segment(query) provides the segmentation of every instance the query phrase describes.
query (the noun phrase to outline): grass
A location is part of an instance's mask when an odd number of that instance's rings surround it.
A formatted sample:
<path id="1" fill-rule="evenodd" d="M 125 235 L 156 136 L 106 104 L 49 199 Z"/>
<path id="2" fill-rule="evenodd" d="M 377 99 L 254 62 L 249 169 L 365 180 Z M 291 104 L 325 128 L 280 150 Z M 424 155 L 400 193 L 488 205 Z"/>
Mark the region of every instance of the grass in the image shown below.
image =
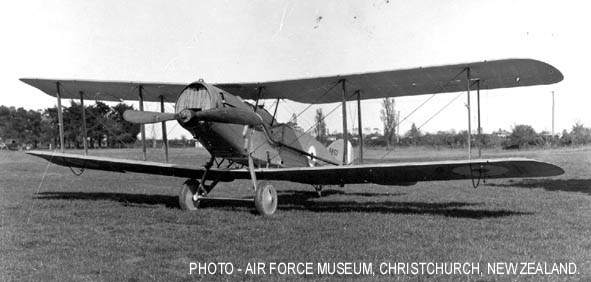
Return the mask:
<path id="1" fill-rule="evenodd" d="M 0 152 L 0 281 L 95 281 L 296 280 L 309 279 L 317 281 L 344 279 L 434 281 L 587 281 L 591 280 L 591 147 L 570 149 L 511 151 L 485 151 L 483 156 L 523 156 L 551 162 L 564 168 L 567 173 L 558 177 L 538 179 L 513 179 L 489 181 L 475 190 L 468 181 L 418 183 L 410 188 L 372 185 L 349 185 L 344 188 L 328 187 L 320 199 L 310 186 L 286 182 L 275 183 L 279 196 L 279 209 L 273 217 L 267 218 L 256 215 L 253 202 L 246 200 L 210 200 L 197 212 L 179 211 L 176 195 L 184 179 L 136 174 L 123 174 L 87 170 L 78 178 L 67 168 L 48 165 L 45 161 L 17 152 Z M 189 262 L 232 262 L 235 268 L 245 268 L 248 262 L 372 262 L 377 273 L 379 262 L 482 262 L 481 271 L 486 272 L 486 262 L 575 262 L 577 275 L 551 275 L 415 276 L 360 276 L 234 275 L 189 275 Z M 395 149 L 388 157 L 403 161 L 437 159 L 464 158 L 464 150 L 432 150 L 425 148 Z M 247 180 L 222 183 L 212 192 L 213 196 L 247 199 L 252 195 Z M 187 148 L 171 150 L 171 160 L 176 163 L 204 164 L 208 156 L 205 151 Z M 90 154 L 141 159 L 140 150 L 93 150 Z M 367 159 L 379 160 L 384 151 L 366 150 Z M 163 160 L 161 151 L 149 151 L 149 160 Z"/>

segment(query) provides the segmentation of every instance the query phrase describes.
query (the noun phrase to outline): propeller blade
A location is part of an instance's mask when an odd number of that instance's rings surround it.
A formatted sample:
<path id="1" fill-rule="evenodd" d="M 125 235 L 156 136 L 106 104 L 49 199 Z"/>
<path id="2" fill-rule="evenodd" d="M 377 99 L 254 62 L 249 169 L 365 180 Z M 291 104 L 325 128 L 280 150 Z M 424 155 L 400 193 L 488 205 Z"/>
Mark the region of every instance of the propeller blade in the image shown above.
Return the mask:
<path id="1" fill-rule="evenodd" d="M 218 109 L 213 109 L 202 111 L 192 112 L 192 119 L 204 121 L 226 123 L 238 124 L 254 126 L 257 125 L 262 124 L 262 120 L 260 116 L 256 113 L 254 111 L 237 108 L 222 108 Z"/>
<path id="2" fill-rule="evenodd" d="M 225 123 L 240 124 L 253 126 L 262 124 L 262 120 L 260 116 L 253 111 L 237 108 L 223 108 L 219 109 L 213 109 L 202 111 L 184 110 L 177 114 L 146 111 L 126 110 L 123 114 L 123 118 L 128 122 L 141 124 L 154 123 L 171 120 L 180 120 L 180 122 L 185 123 L 192 121 L 201 121 Z"/>
<path id="3" fill-rule="evenodd" d="M 127 121 L 133 123 L 145 124 L 146 123 L 154 123 L 171 120 L 175 120 L 179 117 L 173 113 L 166 113 L 146 111 L 126 110 L 123 114 L 123 118 Z"/>

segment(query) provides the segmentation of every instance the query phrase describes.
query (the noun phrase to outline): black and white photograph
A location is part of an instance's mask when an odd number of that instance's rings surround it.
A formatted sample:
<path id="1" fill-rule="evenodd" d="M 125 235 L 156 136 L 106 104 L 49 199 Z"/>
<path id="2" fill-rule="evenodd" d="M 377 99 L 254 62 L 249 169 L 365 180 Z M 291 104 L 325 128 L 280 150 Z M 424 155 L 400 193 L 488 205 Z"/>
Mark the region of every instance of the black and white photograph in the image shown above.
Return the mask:
<path id="1" fill-rule="evenodd" d="M 355 1 L 264 0 L 206 1 L 33 0 L 6 2 L 0 14 L 1 47 L 0 98 L 0 281 L 578 281 L 591 281 L 591 100 L 587 84 L 591 64 L 590 5 L 587 1 L 383 0 Z"/>

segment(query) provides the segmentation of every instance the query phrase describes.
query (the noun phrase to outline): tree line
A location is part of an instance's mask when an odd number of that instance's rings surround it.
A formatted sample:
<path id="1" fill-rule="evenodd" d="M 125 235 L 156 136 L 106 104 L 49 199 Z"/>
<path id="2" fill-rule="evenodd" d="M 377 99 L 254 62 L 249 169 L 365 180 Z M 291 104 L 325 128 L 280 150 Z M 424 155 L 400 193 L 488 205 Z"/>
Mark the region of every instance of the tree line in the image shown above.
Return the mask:
<path id="1" fill-rule="evenodd" d="M 380 118 L 383 124 L 383 135 L 373 133 L 363 137 L 364 146 L 384 147 L 389 148 L 393 145 L 404 146 L 412 145 L 457 148 L 467 147 L 468 134 L 466 130 L 457 132 L 453 130 L 449 131 L 439 131 L 435 133 L 424 133 L 413 123 L 408 131 L 403 134 L 399 134 L 400 112 L 395 110 L 395 98 L 384 98 L 381 102 Z M 507 149 L 514 149 L 532 147 L 540 147 L 575 146 L 591 144 L 591 128 L 585 127 L 582 123 L 576 122 L 569 131 L 564 129 L 561 135 L 553 135 L 548 132 L 537 132 L 529 125 L 517 125 L 513 127 L 511 132 L 499 129 L 498 131 L 478 136 L 474 132 L 471 136 L 471 143 L 475 146 L 490 148 L 501 147 Z M 326 117 L 323 113 L 321 107 L 316 111 L 315 122 L 315 133 L 318 140 L 326 144 L 333 140 L 342 138 L 342 133 L 330 135 L 324 121 Z M 355 132 L 350 132 L 348 138 L 354 146 L 358 145 L 359 139 Z"/>
<path id="2" fill-rule="evenodd" d="M 500 129 L 491 133 L 484 133 L 479 137 L 476 133 L 472 133 L 471 138 L 472 145 L 488 148 L 519 149 L 523 148 L 544 147 L 575 146 L 586 145 L 591 144 L 591 128 L 587 127 L 580 123 L 576 123 L 572 127 L 570 131 L 565 130 L 559 135 L 557 134 L 553 135 L 547 131 L 537 132 L 529 125 L 515 125 L 510 132 L 506 131 Z M 453 130 L 449 131 L 439 131 L 436 133 L 424 133 L 416 129 L 414 123 L 411 128 L 400 140 L 400 145 L 416 145 L 440 147 L 459 148 L 467 147 L 468 132 L 465 130 L 457 132 Z"/>
<path id="3" fill-rule="evenodd" d="M 520 149 L 542 147 L 558 147 L 591 145 L 591 128 L 587 127 L 580 123 L 576 123 L 570 130 L 563 130 L 562 134 L 553 135 L 545 131 L 537 133 L 530 125 L 517 125 L 512 128 L 512 131 L 498 130 L 491 133 L 484 133 L 479 136 L 473 132 L 471 136 L 471 142 L 472 146 L 487 148 Z M 435 133 L 423 132 L 418 129 L 413 122 L 410 129 L 405 133 L 390 139 L 385 135 L 374 133 L 363 136 L 363 140 L 364 146 L 375 147 L 383 147 L 388 148 L 394 146 L 427 146 L 437 148 L 466 148 L 468 135 L 467 130 L 457 131 L 453 130 L 447 131 L 439 131 Z M 336 134 L 328 134 L 323 138 L 316 137 L 319 141 L 326 140 L 325 145 L 334 140 L 342 138 L 342 133 Z M 356 132 L 349 132 L 348 139 L 354 147 L 359 145 L 359 139 Z"/>
<path id="4" fill-rule="evenodd" d="M 0 142 L 8 144 L 25 145 L 30 148 L 49 147 L 57 148 L 59 144 L 59 127 L 57 106 L 40 110 L 27 110 L 23 108 L 8 107 L 0 105 Z M 87 140 L 89 148 L 112 147 L 126 147 L 134 144 L 140 131 L 140 125 L 127 122 L 123 118 L 123 112 L 128 109 L 133 109 L 133 106 L 122 103 L 112 106 L 97 101 L 94 105 L 84 106 L 86 118 Z M 63 107 L 64 137 L 65 148 L 83 148 L 83 122 L 81 105 L 73 101 L 69 107 Z"/>
<path id="5" fill-rule="evenodd" d="M 25 145 L 32 148 L 49 147 L 57 148 L 59 141 L 59 131 L 57 111 L 56 106 L 42 110 L 26 110 L 22 108 L 0 106 L 0 144 L 6 144 L 13 143 L 18 146 Z M 439 131 L 435 133 L 423 133 L 413 123 L 410 130 L 403 134 L 398 133 L 399 114 L 395 109 L 394 99 L 388 98 L 382 100 L 381 118 L 384 128 L 383 135 L 375 133 L 363 136 L 364 145 L 377 147 L 404 146 L 412 145 L 457 148 L 467 147 L 467 131 Z M 94 105 L 85 106 L 88 146 L 92 148 L 109 147 L 113 148 L 134 146 L 140 131 L 140 125 L 127 122 L 123 118 L 123 112 L 128 109 L 134 109 L 132 105 L 122 103 L 112 106 L 97 101 Z M 491 148 L 500 147 L 509 149 L 516 148 L 559 146 L 575 146 L 591 144 L 591 128 L 585 126 L 581 123 L 575 123 L 569 131 L 564 129 L 561 135 L 553 135 L 547 132 L 536 132 L 530 125 L 515 125 L 511 132 L 501 130 L 488 134 L 482 134 L 479 139 L 476 134 L 472 134 L 472 145 Z M 69 148 L 83 148 L 82 106 L 72 100 L 70 107 L 63 107 L 64 130 L 65 146 Z M 316 138 L 323 143 L 327 144 L 338 138 L 342 138 L 342 134 L 330 135 L 325 122 L 326 117 L 321 108 L 316 111 L 315 119 L 316 123 L 315 128 Z M 350 132 L 349 139 L 354 145 L 358 145 L 359 139 L 355 132 Z M 185 146 L 187 142 L 183 135 L 179 144 Z M 297 119 L 293 119 L 292 123 L 297 123 Z"/>

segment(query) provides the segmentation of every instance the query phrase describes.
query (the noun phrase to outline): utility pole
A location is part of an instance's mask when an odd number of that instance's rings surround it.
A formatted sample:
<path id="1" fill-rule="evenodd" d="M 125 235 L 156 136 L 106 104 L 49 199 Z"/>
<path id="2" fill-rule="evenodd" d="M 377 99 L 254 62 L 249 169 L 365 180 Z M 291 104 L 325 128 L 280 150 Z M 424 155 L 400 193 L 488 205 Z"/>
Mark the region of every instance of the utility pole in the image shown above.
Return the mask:
<path id="1" fill-rule="evenodd" d="M 554 136 L 555 132 L 555 126 L 554 128 L 555 122 L 555 106 L 554 91 L 550 92 L 552 93 L 552 136 Z"/>
<path id="2" fill-rule="evenodd" d="M 400 142 L 400 131 L 399 127 L 400 123 L 400 111 L 398 110 L 396 114 L 396 125 L 395 132 L 396 140 L 396 144 L 399 144 Z"/>

